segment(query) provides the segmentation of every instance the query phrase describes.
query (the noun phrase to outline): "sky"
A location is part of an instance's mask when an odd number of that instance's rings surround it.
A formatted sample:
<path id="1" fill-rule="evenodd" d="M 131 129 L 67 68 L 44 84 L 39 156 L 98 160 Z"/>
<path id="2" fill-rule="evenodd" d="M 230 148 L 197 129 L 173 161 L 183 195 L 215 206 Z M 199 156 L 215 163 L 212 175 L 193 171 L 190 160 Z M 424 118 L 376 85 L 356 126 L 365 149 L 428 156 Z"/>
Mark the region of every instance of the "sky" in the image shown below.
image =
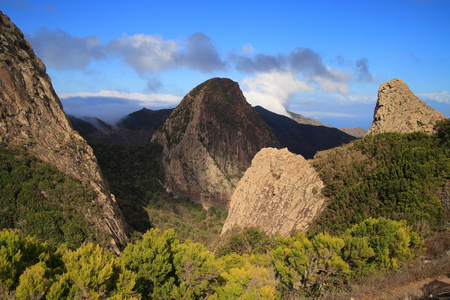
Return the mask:
<path id="1" fill-rule="evenodd" d="M 394 78 L 402 79 L 420 99 L 450 118 L 450 0 L 308 1 L 245 1 L 177 1 L 29 0 L 0 0 L 0 8 L 23 33 L 45 65 L 66 113 L 81 117 L 98 117 L 112 124 L 127 114 L 143 108 L 156 109 L 176 107 L 183 97 L 196 86 L 213 77 L 226 77 L 238 82 L 248 102 L 284 115 L 291 111 L 336 127 L 361 127 L 368 129 L 372 123 L 379 85 Z"/>

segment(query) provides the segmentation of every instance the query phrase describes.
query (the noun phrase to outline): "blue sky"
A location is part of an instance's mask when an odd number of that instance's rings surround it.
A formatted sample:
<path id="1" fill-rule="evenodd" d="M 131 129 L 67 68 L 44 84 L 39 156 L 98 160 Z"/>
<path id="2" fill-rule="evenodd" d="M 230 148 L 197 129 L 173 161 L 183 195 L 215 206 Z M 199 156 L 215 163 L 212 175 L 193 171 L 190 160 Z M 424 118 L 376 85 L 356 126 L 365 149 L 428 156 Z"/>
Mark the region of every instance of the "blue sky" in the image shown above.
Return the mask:
<path id="1" fill-rule="evenodd" d="M 79 116 L 95 116 L 112 123 L 127 114 L 144 107 L 152 109 L 175 107 L 184 95 L 197 85 L 212 77 L 227 77 L 238 82 L 248 101 L 253 105 L 261 105 L 280 114 L 286 114 L 286 109 L 337 127 L 350 127 L 359 126 L 367 129 L 371 124 L 379 85 L 394 78 L 402 79 L 419 98 L 448 117 L 450 113 L 450 0 L 344 1 L 144 1 L 78 1 L 0 0 L 0 8 L 22 31 L 46 66 L 54 87 L 62 102 L 67 113 Z"/>

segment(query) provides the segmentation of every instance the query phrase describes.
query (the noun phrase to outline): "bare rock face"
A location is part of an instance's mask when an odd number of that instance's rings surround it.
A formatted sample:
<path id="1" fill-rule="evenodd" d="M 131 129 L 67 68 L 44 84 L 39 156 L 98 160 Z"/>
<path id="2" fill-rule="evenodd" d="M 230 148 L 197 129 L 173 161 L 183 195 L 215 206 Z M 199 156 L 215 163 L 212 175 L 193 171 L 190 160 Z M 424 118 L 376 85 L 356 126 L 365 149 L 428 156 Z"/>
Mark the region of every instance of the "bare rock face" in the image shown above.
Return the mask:
<path id="1" fill-rule="evenodd" d="M 107 184 L 102 175 L 92 150 L 78 133 L 73 130 L 64 112 L 60 101 L 53 88 L 45 67 L 41 60 L 35 56 L 31 46 L 25 39 L 21 31 L 12 23 L 8 17 L 0 12 L 0 141 L 8 144 L 24 146 L 28 151 L 37 157 L 55 166 L 61 171 L 89 184 L 96 193 L 98 204 L 102 217 L 86 216 L 92 222 L 102 231 L 108 233 L 112 237 L 111 246 L 114 250 L 118 250 L 117 244 L 122 244 L 126 243 L 125 223 L 114 197 L 110 192 Z"/>
<path id="2" fill-rule="evenodd" d="M 201 84 L 188 93 L 162 126 L 153 136 L 152 140 L 163 145 L 163 155 L 162 162 L 165 173 L 165 187 L 177 196 L 189 197 L 194 201 L 201 202 L 206 208 L 213 205 L 228 208 L 230 199 L 236 185 L 243 173 L 250 165 L 252 159 L 257 152 L 264 147 L 279 147 L 279 143 L 270 129 L 246 101 L 237 83 L 229 79 L 213 78 Z"/>
<path id="3" fill-rule="evenodd" d="M 266 232 L 272 234 L 276 233 L 286 236 L 297 230 L 305 231 L 308 227 L 310 222 L 324 209 L 325 197 L 320 193 L 324 185 L 315 169 L 300 155 L 294 154 L 285 149 L 264 148 L 254 158 L 251 165 L 247 170 L 238 185 L 231 199 L 231 205 L 227 219 L 222 230 L 222 234 L 236 226 L 241 227 L 247 227 L 258 226 Z"/>
<path id="4" fill-rule="evenodd" d="M 375 109 L 373 122 L 367 134 L 375 134 L 387 132 L 391 132 L 408 133 L 418 131 L 432 134 L 434 125 L 437 120 L 445 119 L 445 116 L 430 107 L 416 97 L 405 83 L 399 79 L 394 79 L 389 82 L 381 84 L 378 93 L 378 99 Z"/>

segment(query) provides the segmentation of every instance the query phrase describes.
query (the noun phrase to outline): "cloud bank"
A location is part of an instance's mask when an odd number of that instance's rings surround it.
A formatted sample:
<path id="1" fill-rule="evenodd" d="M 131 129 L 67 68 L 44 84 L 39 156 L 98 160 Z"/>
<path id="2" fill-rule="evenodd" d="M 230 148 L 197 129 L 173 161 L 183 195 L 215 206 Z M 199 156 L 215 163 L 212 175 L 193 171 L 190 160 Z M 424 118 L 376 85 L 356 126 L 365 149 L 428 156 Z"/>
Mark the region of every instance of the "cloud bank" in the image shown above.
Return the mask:
<path id="1" fill-rule="evenodd" d="M 277 53 L 273 54 L 257 53 L 251 44 L 244 45 L 240 50 L 230 51 L 223 56 L 210 37 L 201 32 L 176 40 L 165 39 L 159 35 L 138 34 L 130 35 L 124 34 L 103 44 L 98 36 L 81 37 L 73 36 L 62 30 L 41 29 L 27 38 L 48 67 L 58 70 L 76 69 L 85 70 L 95 61 L 118 58 L 143 77 L 149 78 L 147 89 L 153 92 L 161 88 L 161 83 L 155 79 L 157 74 L 167 71 L 185 68 L 207 74 L 233 69 L 248 76 L 241 81 L 246 98 L 252 105 L 259 105 L 278 113 L 287 115 L 286 108 L 297 93 L 313 93 L 320 91 L 329 94 L 350 95 L 348 83 L 356 81 L 372 82 L 374 77 L 369 70 L 368 60 L 364 57 L 352 62 L 340 57 L 340 61 L 345 69 L 333 68 L 324 63 L 323 55 L 307 47 L 297 47 L 286 53 Z M 156 98 L 131 102 L 143 98 L 139 95 L 124 95 L 118 92 L 104 91 L 95 94 L 83 95 L 61 96 L 72 110 L 75 104 L 67 99 L 77 99 L 87 104 L 86 99 L 126 99 L 126 102 L 141 105 L 158 106 L 157 102 L 174 104 L 179 102 L 179 96 L 173 101 L 160 94 L 153 94 Z"/>
<path id="2" fill-rule="evenodd" d="M 86 69 L 93 60 L 98 60 L 105 59 L 107 55 L 104 47 L 101 43 L 100 38 L 96 36 L 82 37 L 72 36 L 68 33 L 60 29 L 52 30 L 41 28 L 34 34 L 25 36 L 26 38 L 32 45 L 37 54 L 45 63 L 48 66 L 58 70 L 79 69 Z"/>
<path id="3" fill-rule="evenodd" d="M 83 93 L 59 94 L 65 112 L 70 115 L 73 115 L 80 118 L 85 117 L 94 117 L 99 118 L 110 124 L 115 124 L 123 117 L 142 108 L 154 109 L 173 108 L 177 106 L 181 100 L 181 97 L 169 94 L 153 94 L 131 93 L 112 91 L 101 91 L 97 93 Z"/>
<path id="4" fill-rule="evenodd" d="M 435 101 L 437 102 L 450 104 L 450 95 L 449 91 L 445 90 L 445 91 L 438 93 L 439 92 L 431 93 L 426 93 L 418 94 L 417 96 L 424 99 L 431 101 Z"/>
<path id="5" fill-rule="evenodd" d="M 259 73 L 254 77 L 250 77 L 244 78 L 242 82 L 244 86 L 244 95 L 249 103 L 255 106 L 261 106 L 276 113 L 288 116 L 286 109 L 287 105 L 294 94 L 300 91 L 314 92 L 314 87 L 306 83 L 299 80 L 293 72 L 283 72 L 275 71 L 270 73 Z"/>

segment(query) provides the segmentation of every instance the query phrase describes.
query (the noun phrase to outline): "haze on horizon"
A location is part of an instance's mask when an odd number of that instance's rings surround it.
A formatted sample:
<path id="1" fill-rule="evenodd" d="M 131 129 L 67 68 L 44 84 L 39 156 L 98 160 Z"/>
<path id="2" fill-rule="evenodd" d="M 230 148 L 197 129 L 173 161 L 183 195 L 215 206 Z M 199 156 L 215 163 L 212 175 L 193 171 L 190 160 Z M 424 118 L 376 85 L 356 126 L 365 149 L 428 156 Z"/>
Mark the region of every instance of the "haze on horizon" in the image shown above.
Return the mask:
<path id="1" fill-rule="evenodd" d="M 420 99 L 446 116 L 450 117 L 450 18 L 450 0 L 355 1 L 229 1 L 225 3 L 197 1 L 135 1 L 131 2 L 111 1 L 0 0 L 0 8 L 22 31 L 46 66 L 54 87 L 69 115 L 98 117 L 111 123 L 132 112 L 145 107 L 150 109 L 173 108 L 195 86 L 212 77 L 226 77 L 238 82 L 249 104 L 262 106 L 279 114 L 286 114 L 286 109 L 336 127 L 362 127 L 367 129 L 371 124 L 379 85 L 394 78 L 402 79 Z"/>

